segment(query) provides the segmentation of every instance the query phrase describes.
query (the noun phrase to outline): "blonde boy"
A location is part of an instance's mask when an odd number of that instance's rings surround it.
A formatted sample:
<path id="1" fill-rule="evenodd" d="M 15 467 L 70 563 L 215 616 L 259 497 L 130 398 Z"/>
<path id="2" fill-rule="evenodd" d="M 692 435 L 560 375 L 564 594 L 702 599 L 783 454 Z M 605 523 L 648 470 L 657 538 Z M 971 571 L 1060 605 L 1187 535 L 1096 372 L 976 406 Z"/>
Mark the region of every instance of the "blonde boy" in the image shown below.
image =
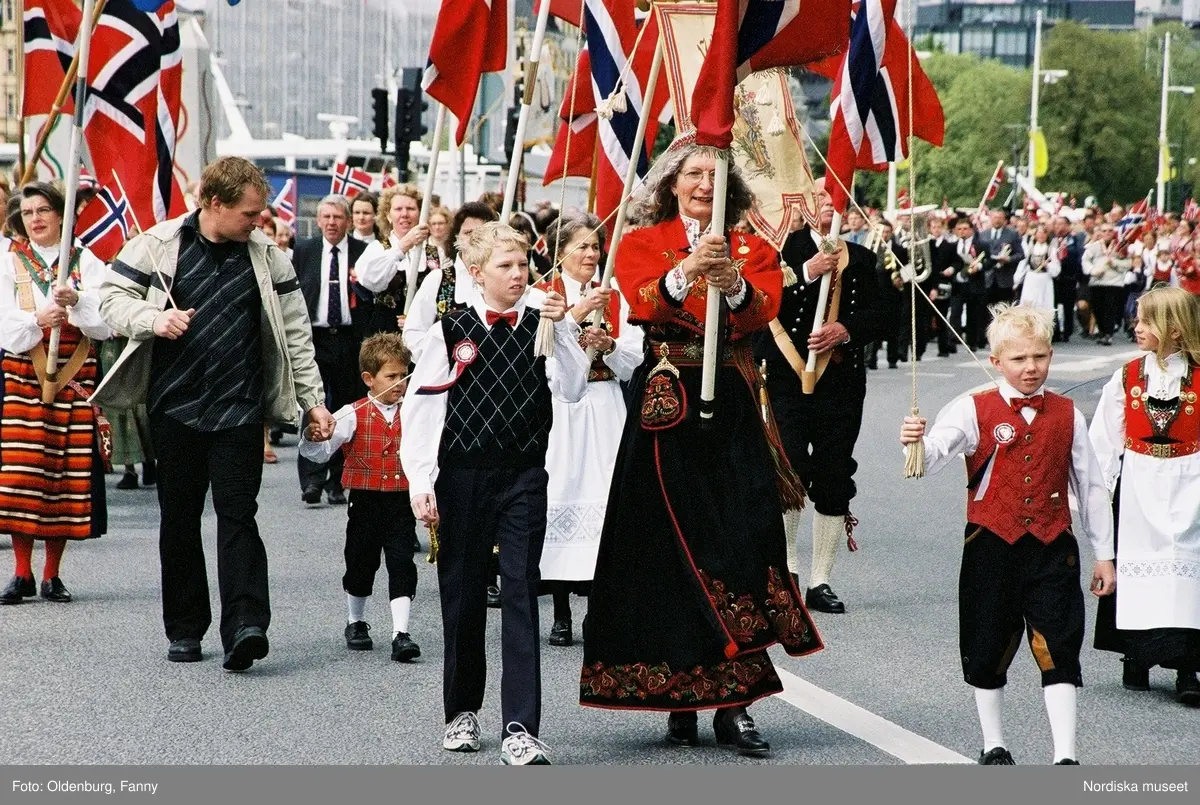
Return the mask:
<path id="1" fill-rule="evenodd" d="M 1015 765 L 1003 738 L 1002 709 L 1007 670 L 1025 632 L 1039 670 L 1054 741 L 1054 761 L 1060 765 L 1076 765 L 1076 688 L 1082 684 L 1079 660 L 1084 631 L 1084 602 L 1080 583 L 1079 552 L 1068 504 L 1068 491 L 1078 499 L 1080 524 L 1090 541 L 1096 561 L 1092 576 L 1092 593 L 1106 596 L 1114 590 L 1112 519 L 1108 492 L 1088 439 L 1087 422 L 1069 399 L 1044 390 L 1052 356 L 1053 313 L 1035 308 L 999 306 L 987 331 L 992 364 L 1003 376 L 997 388 L 952 402 L 926 435 L 926 419 L 905 417 L 900 442 L 905 445 L 924 439 L 927 471 L 936 472 L 961 454 L 966 458 L 968 481 L 967 521 L 959 590 L 960 650 L 965 681 L 973 687 L 983 735 L 982 765 Z"/>

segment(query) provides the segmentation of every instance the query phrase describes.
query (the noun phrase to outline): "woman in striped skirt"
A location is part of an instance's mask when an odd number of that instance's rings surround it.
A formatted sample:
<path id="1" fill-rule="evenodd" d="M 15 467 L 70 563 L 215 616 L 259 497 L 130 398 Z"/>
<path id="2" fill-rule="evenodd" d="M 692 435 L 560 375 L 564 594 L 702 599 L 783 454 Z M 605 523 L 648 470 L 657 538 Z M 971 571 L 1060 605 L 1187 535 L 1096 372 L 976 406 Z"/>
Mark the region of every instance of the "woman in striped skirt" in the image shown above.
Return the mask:
<path id="1" fill-rule="evenodd" d="M 106 266 L 82 246 L 71 249 L 69 282 L 64 289 L 55 288 L 65 201 L 62 194 L 50 184 L 36 183 L 22 188 L 17 234 L 22 237 L 7 254 L 0 255 L 0 344 L 4 382 L 3 411 L 0 417 L 0 532 L 12 535 L 16 574 L 0 594 L 0 604 L 14 604 L 37 593 L 31 566 L 34 540 L 45 543 L 45 560 L 40 595 L 49 601 L 66 602 L 72 598 L 58 575 L 66 540 L 100 537 L 106 526 L 103 486 L 103 465 L 98 456 L 94 413 L 88 399 L 97 379 L 96 349 L 92 342 L 109 338 L 112 332 L 99 316 L 99 290 Z M 58 389 L 51 403 L 42 402 L 47 348 L 53 327 L 60 327 Z"/>

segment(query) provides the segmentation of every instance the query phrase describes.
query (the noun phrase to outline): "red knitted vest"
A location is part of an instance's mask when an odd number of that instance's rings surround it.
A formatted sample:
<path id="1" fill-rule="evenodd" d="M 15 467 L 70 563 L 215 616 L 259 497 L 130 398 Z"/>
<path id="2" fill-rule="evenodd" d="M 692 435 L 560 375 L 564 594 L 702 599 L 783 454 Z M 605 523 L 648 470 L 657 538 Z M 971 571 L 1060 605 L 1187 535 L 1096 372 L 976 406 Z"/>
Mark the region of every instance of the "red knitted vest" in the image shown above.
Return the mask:
<path id="1" fill-rule="evenodd" d="M 356 418 L 356 430 L 353 438 L 343 446 L 345 461 L 341 482 L 345 488 L 355 490 L 393 492 L 408 490 L 408 483 L 400 463 L 401 419 L 398 411 L 391 425 L 374 404 L 365 398 L 357 403 Z"/>
<path id="2" fill-rule="evenodd" d="M 1068 502 L 1068 482 L 1072 459 L 1074 424 L 1074 405 L 1068 398 L 1046 392 L 1042 409 L 1028 425 L 1021 414 L 1014 412 L 997 389 L 974 396 L 979 432 L 979 444 L 974 454 L 967 457 L 968 489 L 967 521 L 988 529 L 1012 545 L 1028 532 L 1047 545 L 1072 526 Z"/>

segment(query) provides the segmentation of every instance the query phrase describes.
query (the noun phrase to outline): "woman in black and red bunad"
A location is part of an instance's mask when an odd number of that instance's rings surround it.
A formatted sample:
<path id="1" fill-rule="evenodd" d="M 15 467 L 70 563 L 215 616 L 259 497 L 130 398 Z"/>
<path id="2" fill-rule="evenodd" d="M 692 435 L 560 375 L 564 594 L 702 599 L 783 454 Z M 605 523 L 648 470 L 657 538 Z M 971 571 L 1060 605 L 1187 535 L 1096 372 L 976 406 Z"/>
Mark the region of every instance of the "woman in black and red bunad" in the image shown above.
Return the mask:
<path id="1" fill-rule="evenodd" d="M 716 742 L 750 756 L 770 752 L 745 707 L 783 688 L 765 649 L 778 643 L 793 657 L 818 651 L 823 644 L 788 570 L 781 508 L 801 506 L 804 494 L 781 449 L 772 423 L 764 424 L 749 336 L 777 316 L 783 279 L 776 252 L 757 236 L 736 232 L 710 234 L 715 160 L 710 151 L 682 139 L 660 159 L 635 216 L 644 227 L 623 235 L 617 251 L 616 278 L 630 308 L 629 320 L 646 328 L 645 359 L 633 375 L 629 412 L 618 454 L 589 602 L 581 683 L 581 704 L 600 708 L 668 711 L 667 742 L 679 746 L 698 746 L 697 711 L 715 708 Z M 699 406 L 707 293 L 722 293 L 724 350 L 717 372 L 715 418 L 701 426 Z M 753 203 L 749 188 L 731 166 L 726 220 L 737 222 Z"/>

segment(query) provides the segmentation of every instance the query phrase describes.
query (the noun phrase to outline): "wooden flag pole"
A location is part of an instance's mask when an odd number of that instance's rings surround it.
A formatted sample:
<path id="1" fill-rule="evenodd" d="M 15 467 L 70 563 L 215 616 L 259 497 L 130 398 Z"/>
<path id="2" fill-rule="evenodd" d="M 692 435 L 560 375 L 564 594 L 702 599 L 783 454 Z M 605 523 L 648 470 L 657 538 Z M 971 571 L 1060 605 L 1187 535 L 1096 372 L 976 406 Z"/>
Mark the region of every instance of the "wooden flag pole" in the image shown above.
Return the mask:
<path id="1" fill-rule="evenodd" d="M 707 289 L 700 404 L 700 416 L 702 420 L 711 420 L 715 413 L 715 392 L 718 358 L 722 293 L 710 284 Z M 717 154 L 712 206 L 713 212 L 709 233 L 724 235 L 725 229 L 726 205 L 730 154 L 728 149 L 721 149 Z"/>
<path id="2" fill-rule="evenodd" d="M 523 159 L 525 134 L 535 89 L 543 42 L 548 22 L 551 3 L 547 1 L 540 3 L 532 45 L 525 61 L 524 78 L 524 89 L 502 208 L 500 220 L 506 224 L 512 212 Z"/>
<path id="3" fill-rule="evenodd" d="M 86 104 L 88 61 L 93 28 L 85 26 L 81 31 L 77 54 L 79 58 L 75 96 L 76 100 L 65 182 L 65 205 L 59 251 L 56 290 L 66 288 L 70 272 L 70 255 L 75 239 L 76 202 L 80 169 L 84 116 Z M 42 397 L 45 403 L 53 402 L 57 392 L 58 372 L 58 360 L 61 332 L 61 324 L 52 328 L 47 349 L 47 362 Z M 83 19 L 91 19 L 96 3 L 103 5 L 105 0 L 84 0 Z"/>
<path id="4" fill-rule="evenodd" d="M 812 333 L 816 333 L 824 326 L 829 297 L 834 269 L 821 277 L 813 323 Z M 802 383 L 804 393 L 811 393 L 815 387 L 818 357 L 816 351 L 809 348 Z M 835 212 L 831 223 L 829 235 L 822 240 L 821 251 L 835 251 L 841 247 L 839 234 L 842 218 L 842 212 Z M 853 201 L 853 181 L 847 193 Z"/>
<path id="5" fill-rule="evenodd" d="M 91 36 L 101 17 L 107 0 L 94 0 L 94 10 L 90 12 L 91 26 L 81 26 L 78 45 L 50 112 L 40 128 L 34 150 L 25 164 L 20 182 L 22 186 L 33 180 L 37 163 L 66 101 L 67 97 L 80 69 L 81 55 L 86 56 L 83 43 L 87 41 L 89 49 Z M 85 2 L 85 8 L 82 19 L 89 19 L 89 10 L 92 6 L 92 2 Z M 82 93 L 77 93 L 77 100 L 82 97 Z M 77 119 L 82 120 L 79 116 L 77 111 Z"/>
<path id="6" fill-rule="evenodd" d="M 650 70 L 642 97 L 642 112 L 635 135 L 631 157 L 625 174 L 622 195 L 623 200 L 629 198 L 637 179 L 637 168 L 644 145 L 652 103 L 663 58 L 663 41 L 661 35 L 656 46 Z M 611 246 L 608 252 L 601 285 L 602 290 L 610 290 L 615 269 L 616 245 L 622 235 L 626 223 L 628 204 L 623 202 L 618 208 L 609 242 Z M 603 320 L 603 311 L 598 310 L 593 313 L 592 324 L 598 328 Z M 594 357 L 595 348 L 588 348 L 589 359 Z M 593 172 L 593 188 L 595 181 L 595 177 Z M 597 148 L 600 141 L 597 137 Z"/>
<path id="7" fill-rule="evenodd" d="M 448 112 L 444 104 L 439 103 L 435 123 L 430 159 L 423 193 L 419 219 L 419 225 L 427 225 L 432 209 L 432 197 L 435 183 L 437 167 L 441 150 L 441 142 Z M 407 263 L 407 276 L 404 315 L 408 314 L 414 298 L 419 277 L 420 268 L 427 241 L 423 241 L 410 251 Z"/>

